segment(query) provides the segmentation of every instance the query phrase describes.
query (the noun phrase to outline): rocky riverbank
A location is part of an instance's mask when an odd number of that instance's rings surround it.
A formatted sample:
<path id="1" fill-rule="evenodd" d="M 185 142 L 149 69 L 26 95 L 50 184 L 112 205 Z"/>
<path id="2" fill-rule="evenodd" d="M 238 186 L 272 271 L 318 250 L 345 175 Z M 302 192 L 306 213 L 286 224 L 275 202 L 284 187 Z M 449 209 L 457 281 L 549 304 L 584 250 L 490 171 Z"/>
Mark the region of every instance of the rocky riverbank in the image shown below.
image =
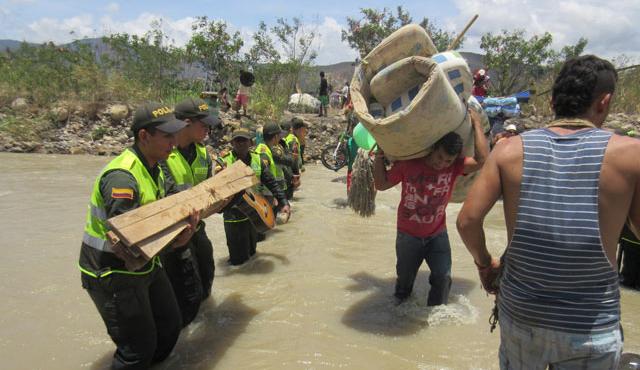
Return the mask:
<path id="1" fill-rule="evenodd" d="M 72 154 L 115 155 L 134 142 L 129 131 L 132 118 L 133 107 L 123 104 L 113 104 L 100 107 L 92 106 L 82 106 L 71 108 L 62 105 L 54 107 L 47 111 L 31 108 L 25 102 L 17 101 L 10 106 L 0 110 L 0 151 L 25 153 Z M 303 118 L 309 125 L 305 154 L 307 161 L 318 161 L 322 150 L 327 144 L 335 142 L 348 123 L 340 110 L 330 111 L 329 117 L 319 117 L 314 114 L 294 114 Z M 208 143 L 217 152 L 230 147 L 229 143 L 232 130 L 241 126 L 256 131 L 267 121 L 254 117 L 242 117 L 238 119 L 231 113 L 220 112 L 224 126 L 213 131 Z M 633 136 L 640 136 L 640 114 L 631 115 L 619 113 L 609 114 L 605 127 L 622 134 Z M 504 124 L 513 123 L 522 131 L 543 126 L 552 119 L 547 116 L 530 116 L 532 117 L 510 119 Z M 282 120 L 290 119 L 295 115 L 286 111 Z"/>
<path id="2" fill-rule="evenodd" d="M 0 151 L 22 153 L 71 154 L 115 155 L 134 142 L 130 135 L 131 117 L 134 107 L 122 104 L 112 104 L 99 109 L 83 107 L 68 108 L 60 106 L 45 112 L 25 106 L 19 102 L 12 107 L 0 111 Z M 335 142 L 348 123 L 342 111 L 331 111 L 329 117 L 319 117 L 314 114 L 294 114 L 303 118 L 309 125 L 305 154 L 307 162 L 319 160 L 322 148 L 331 142 Z M 241 126 L 256 131 L 267 121 L 254 117 L 242 117 L 238 119 L 231 113 L 219 112 L 224 127 L 213 130 L 207 143 L 217 152 L 230 147 L 229 143 L 232 131 Z M 295 115 L 286 111 L 282 120 L 290 119 Z"/>

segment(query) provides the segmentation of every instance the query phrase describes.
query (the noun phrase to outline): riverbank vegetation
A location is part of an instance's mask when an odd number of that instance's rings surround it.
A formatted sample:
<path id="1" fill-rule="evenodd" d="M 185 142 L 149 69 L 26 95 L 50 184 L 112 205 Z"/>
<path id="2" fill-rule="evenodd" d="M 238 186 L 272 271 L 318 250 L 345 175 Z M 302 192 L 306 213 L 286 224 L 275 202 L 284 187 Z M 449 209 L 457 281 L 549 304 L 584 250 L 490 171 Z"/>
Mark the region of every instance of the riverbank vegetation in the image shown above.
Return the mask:
<path id="1" fill-rule="evenodd" d="M 224 20 L 212 20 L 204 16 L 194 21 L 192 38 L 183 46 L 177 46 L 163 30 L 162 22 L 155 22 L 145 35 L 113 34 L 98 40 L 79 40 L 61 46 L 50 43 L 39 45 L 24 43 L 17 49 L 0 51 L 0 113 L 0 130 L 16 130 L 10 107 L 18 97 L 24 99 L 32 112 L 57 106 L 65 106 L 69 109 L 80 106 L 86 115 L 92 116 L 109 103 L 118 102 L 133 105 L 145 100 L 156 100 L 171 104 L 186 96 L 227 87 L 231 100 L 237 88 L 239 70 L 251 70 L 256 77 L 250 109 L 254 114 L 269 120 L 278 120 L 286 107 L 289 95 L 297 91 L 315 92 L 318 72 L 314 69 L 318 46 L 318 37 L 322 30 L 300 18 L 279 19 L 272 25 L 260 22 L 250 40 L 243 40 L 238 32 L 231 31 Z M 528 89 L 535 91 L 531 106 L 537 114 L 549 114 L 548 94 L 554 74 L 565 59 L 583 53 L 589 41 L 585 39 L 557 50 L 552 49 L 553 36 L 548 33 L 527 38 L 523 30 L 504 30 L 483 35 L 480 46 L 484 55 L 482 63 L 492 76 L 490 94 L 502 96 Z M 429 19 L 415 20 L 400 6 L 393 10 L 361 9 L 359 15 L 346 17 L 347 25 L 342 32 L 342 39 L 363 56 L 381 40 L 405 24 L 417 22 L 427 30 L 440 50 L 450 44 L 456 34 L 442 30 Z M 615 101 L 614 112 L 640 113 L 640 68 L 621 71 L 619 88 Z M 613 62 L 621 68 L 634 63 L 622 55 Z M 344 81 L 335 81 L 334 88 L 339 88 Z M 37 113 L 38 120 L 48 115 Z"/>

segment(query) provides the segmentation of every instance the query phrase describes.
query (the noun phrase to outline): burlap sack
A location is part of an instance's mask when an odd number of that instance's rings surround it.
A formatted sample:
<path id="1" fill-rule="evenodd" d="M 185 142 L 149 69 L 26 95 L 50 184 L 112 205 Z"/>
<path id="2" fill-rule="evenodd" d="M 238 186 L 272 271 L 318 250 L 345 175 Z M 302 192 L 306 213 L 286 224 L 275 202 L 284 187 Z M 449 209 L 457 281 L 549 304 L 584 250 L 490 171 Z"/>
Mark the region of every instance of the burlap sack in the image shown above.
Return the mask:
<path id="1" fill-rule="evenodd" d="M 454 90 L 461 98 L 461 99 L 466 101 L 471 95 L 473 80 L 472 74 L 466 61 L 457 51 L 447 51 L 431 56 L 432 59 L 440 65 L 451 84 Z"/>
<path id="2" fill-rule="evenodd" d="M 465 145 L 465 154 L 469 152 L 473 155 L 473 147 L 470 122 L 466 110 L 466 106 L 455 93 L 443 71 L 434 61 L 426 57 L 410 57 L 392 64 L 373 79 L 376 83 L 375 90 L 380 96 L 378 97 L 381 104 L 388 102 L 397 91 L 407 91 L 413 87 L 411 79 L 402 78 L 398 75 L 410 70 L 422 76 L 423 83 L 415 96 L 405 108 L 392 113 L 387 112 L 387 117 L 377 119 L 369 113 L 367 103 L 372 97 L 371 79 L 366 79 L 366 74 L 359 66 L 356 70 L 352 82 L 351 91 L 355 114 L 390 158 L 402 160 L 416 158 L 426 155 L 434 143 L 447 133 L 453 131 L 458 132 L 468 145 Z"/>
<path id="3" fill-rule="evenodd" d="M 370 52 L 361 62 L 361 66 L 367 80 L 369 80 L 377 73 L 389 65 L 401 59 L 412 56 L 421 56 L 428 57 L 438 52 L 424 28 L 417 24 L 409 24 L 399 29 L 387 37 Z"/>

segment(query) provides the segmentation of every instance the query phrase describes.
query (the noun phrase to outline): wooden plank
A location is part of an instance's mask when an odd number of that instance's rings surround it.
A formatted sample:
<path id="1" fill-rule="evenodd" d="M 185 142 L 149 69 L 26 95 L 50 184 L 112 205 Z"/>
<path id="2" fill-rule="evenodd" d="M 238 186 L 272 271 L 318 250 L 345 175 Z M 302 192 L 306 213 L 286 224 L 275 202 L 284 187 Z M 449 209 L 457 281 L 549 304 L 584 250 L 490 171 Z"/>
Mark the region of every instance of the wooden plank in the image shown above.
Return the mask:
<path id="1" fill-rule="evenodd" d="M 107 235 L 111 244 L 111 249 L 117 257 L 124 261 L 126 269 L 130 271 L 134 271 L 139 269 L 143 267 L 148 261 L 146 258 L 139 253 L 138 254 L 139 250 L 133 249 L 125 245 L 119 239 L 116 235 L 111 232 L 108 232 Z"/>
<path id="2" fill-rule="evenodd" d="M 182 221 L 142 241 L 136 245 L 142 253 L 142 256 L 147 260 L 149 260 L 170 244 L 182 231 L 186 229 L 189 223 L 185 221 Z"/>
<path id="3" fill-rule="evenodd" d="M 161 199 L 134 210 L 112 218 L 107 220 L 112 228 L 119 229 L 153 216 L 197 196 L 201 195 L 202 189 L 211 189 L 222 185 L 234 179 L 236 179 L 253 172 L 250 168 L 240 161 L 236 161 L 233 165 L 226 168 L 211 178 L 204 181 L 191 189 Z"/>
<path id="4" fill-rule="evenodd" d="M 177 222 L 186 219 L 194 209 L 198 211 L 212 207 L 218 202 L 222 202 L 225 198 L 254 185 L 252 178 L 247 177 L 237 180 L 222 187 L 213 195 L 209 192 L 203 193 L 199 196 L 191 199 L 173 207 L 126 227 L 114 230 L 124 243 L 128 245 L 133 245 L 171 226 Z"/>
<path id="5" fill-rule="evenodd" d="M 213 208 L 220 207 L 224 200 L 245 189 L 257 184 L 258 180 L 251 169 L 239 160 L 233 165 L 211 178 L 190 189 L 170 196 L 118 216 L 112 218 L 107 221 L 112 230 L 125 245 L 135 245 L 159 232 L 164 230 L 187 218 L 193 209 L 200 211 Z"/>

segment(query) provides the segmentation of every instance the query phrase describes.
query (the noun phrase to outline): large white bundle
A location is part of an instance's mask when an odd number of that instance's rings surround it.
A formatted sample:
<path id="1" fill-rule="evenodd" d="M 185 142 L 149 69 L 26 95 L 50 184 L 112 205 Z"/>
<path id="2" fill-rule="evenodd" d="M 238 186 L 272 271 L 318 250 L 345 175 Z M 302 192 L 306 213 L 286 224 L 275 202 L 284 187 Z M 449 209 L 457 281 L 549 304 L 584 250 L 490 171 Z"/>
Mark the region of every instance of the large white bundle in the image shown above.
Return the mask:
<path id="1" fill-rule="evenodd" d="M 453 131 L 457 131 L 468 144 L 464 153 L 473 152 L 471 128 L 465 105 L 456 94 L 444 73 L 437 63 L 426 57 L 410 57 L 391 64 L 371 79 L 366 79 L 364 71 L 360 68 L 356 69 L 351 90 L 355 114 L 388 156 L 394 159 L 411 159 L 426 155 L 434 143 L 447 133 Z M 415 81 L 425 81 L 408 105 L 399 110 L 386 112 L 387 116 L 383 118 L 374 118 L 368 110 L 367 103 L 375 92 L 375 97 L 383 106 L 391 104 L 401 95 L 415 88 Z"/>
<path id="2" fill-rule="evenodd" d="M 290 96 L 288 104 L 288 111 L 295 113 L 316 113 L 319 109 L 320 105 L 320 101 L 314 97 L 306 93 L 302 94 L 295 93 Z"/>

